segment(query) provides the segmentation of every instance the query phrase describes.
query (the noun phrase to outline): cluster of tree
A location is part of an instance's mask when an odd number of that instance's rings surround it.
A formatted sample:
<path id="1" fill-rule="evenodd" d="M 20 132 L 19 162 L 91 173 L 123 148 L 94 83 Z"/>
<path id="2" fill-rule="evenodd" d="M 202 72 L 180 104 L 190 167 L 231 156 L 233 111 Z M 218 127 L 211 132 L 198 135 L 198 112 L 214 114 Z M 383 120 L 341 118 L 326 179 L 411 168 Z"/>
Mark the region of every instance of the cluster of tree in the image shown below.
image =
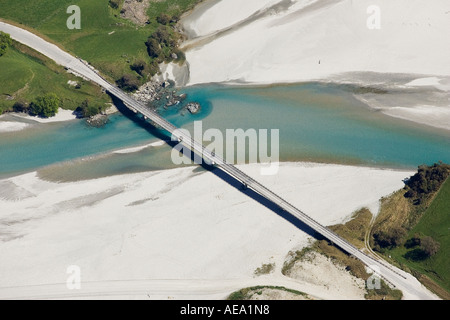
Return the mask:
<path id="1" fill-rule="evenodd" d="M 438 252 L 440 248 L 440 244 L 436 240 L 429 236 L 422 236 L 417 234 L 410 239 L 405 242 L 405 247 L 409 249 L 416 248 L 408 252 L 405 257 L 412 260 L 423 260 L 428 258 L 434 255 Z"/>
<path id="2" fill-rule="evenodd" d="M 375 243 L 375 249 L 378 251 L 382 251 L 382 249 L 390 248 L 391 249 L 400 245 L 403 243 L 403 240 L 407 233 L 406 229 L 400 226 L 398 226 L 388 230 L 381 230 L 373 234 L 373 236 Z"/>
<path id="3" fill-rule="evenodd" d="M 440 248 L 440 244 L 430 236 L 427 236 L 420 239 L 420 245 L 421 249 L 425 254 L 428 257 L 435 255 L 439 250 Z"/>
<path id="4" fill-rule="evenodd" d="M 450 175 L 450 165 L 440 162 L 431 166 L 423 165 L 418 167 L 418 172 L 405 182 L 405 197 L 410 199 L 414 205 L 410 211 L 408 219 L 403 225 L 394 226 L 383 230 L 377 230 L 373 232 L 374 246 L 374 250 L 382 251 L 385 249 L 391 249 L 403 245 L 408 249 L 414 249 L 407 252 L 405 257 L 412 260 L 423 260 L 436 254 L 439 249 L 439 243 L 429 236 L 422 236 L 416 235 L 406 241 L 406 236 L 416 223 L 426 208 L 427 200 L 435 194 Z"/>
<path id="5" fill-rule="evenodd" d="M 124 74 L 120 79 L 116 81 L 118 86 L 124 90 L 129 92 L 133 92 L 137 90 L 139 87 L 141 82 L 140 81 L 136 76 L 128 74 Z"/>
<path id="6" fill-rule="evenodd" d="M 31 115 L 46 118 L 55 116 L 59 109 L 62 105 L 62 101 L 56 94 L 52 93 L 47 93 L 49 94 L 37 97 L 33 102 L 29 103 L 24 100 L 20 100 L 15 103 L 13 107 L 13 112 L 20 112 L 27 113 Z"/>
<path id="7" fill-rule="evenodd" d="M 139 59 L 130 65 L 130 69 L 138 74 L 127 74 L 123 75 L 120 79 L 116 81 L 117 85 L 125 91 L 132 92 L 138 89 L 142 81 L 141 80 L 152 76 L 158 72 L 159 68 L 158 64 L 154 61 L 148 63 L 141 59 Z"/>
<path id="8" fill-rule="evenodd" d="M 2 56 L 6 53 L 8 48 L 12 45 L 12 40 L 10 36 L 10 35 L 0 31 L 0 56 Z"/>
<path id="9" fill-rule="evenodd" d="M 177 10 L 169 12 L 162 12 L 156 17 L 157 29 L 150 35 L 145 43 L 148 55 L 150 57 L 149 62 L 144 61 L 141 59 L 136 61 L 130 65 L 130 69 L 138 74 L 126 74 L 116 81 L 117 85 L 124 90 L 131 92 L 137 90 L 143 79 L 150 77 L 160 72 L 159 65 L 164 62 L 168 63 L 174 61 L 181 62 L 186 59 L 185 55 L 178 47 L 178 41 L 180 37 L 173 27 L 179 20 L 181 16 L 181 10 Z M 116 9 L 120 7 L 120 0 L 110 0 L 110 6 Z"/>
<path id="10" fill-rule="evenodd" d="M 146 42 L 147 51 L 149 56 L 157 63 L 176 61 L 181 61 L 185 60 L 185 56 L 183 52 L 178 48 L 178 44 L 177 37 L 173 31 L 167 26 L 163 24 L 160 24 L 153 34 L 150 36 Z"/>
<path id="11" fill-rule="evenodd" d="M 138 76 L 134 74 L 126 74 L 116 81 L 119 87 L 126 91 L 132 92 L 138 89 L 142 79 L 152 76 L 159 72 L 159 64 L 163 62 L 180 61 L 184 60 L 185 56 L 183 52 L 177 48 L 177 42 L 174 37 L 166 26 L 160 25 L 152 35 L 148 39 L 145 44 L 146 44 L 148 54 L 151 59 L 150 64 L 141 59 L 136 61 L 130 65 L 130 69 L 136 72 Z"/>
<path id="12" fill-rule="evenodd" d="M 101 108 L 97 106 L 90 104 L 88 98 L 81 103 L 81 105 L 74 111 L 76 112 L 78 117 L 83 118 L 88 118 L 96 115 L 100 113 L 101 112 Z"/>
<path id="13" fill-rule="evenodd" d="M 131 70 L 135 71 L 140 76 L 145 78 L 147 76 L 156 74 L 159 70 L 159 68 L 158 64 L 154 61 L 153 60 L 150 64 L 141 59 L 139 59 L 130 65 Z"/>
<path id="14" fill-rule="evenodd" d="M 148 63 L 142 59 L 135 61 L 129 68 L 138 74 L 126 74 L 116 81 L 117 85 L 124 90 L 131 92 L 136 91 L 143 80 L 156 74 L 160 71 L 159 64 L 165 62 L 173 62 L 171 61 L 181 62 L 186 59 L 185 55 L 178 47 L 178 40 L 180 36 L 173 30 L 173 25 L 177 23 L 181 16 L 181 10 L 176 10 L 173 12 L 162 12 L 156 19 L 158 26 L 154 32 L 150 35 L 145 43 L 148 55 L 150 58 Z M 110 0 L 110 6 L 114 8 L 119 8 L 120 4 L 120 0 Z"/>
<path id="15" fill-rule="evenodd" d="M 46 118 L 55 116 L 59 109 L 62 105 L 62 101 L 60 99 L 56 94 L 52 93 L 45 94 L 47 95 L 37 97 L 35 101 L 32 102 L 29 106 L 29 111 L 32 115 L 36 115 L 40 117 Z"/>
<path id="16" fill-rule="evenodd" d="M 169 28 L 161 24 L 150 37 L 146 40 L 147 51 L 150 57 L 155 59 L 161 62 L 168 60 L 170 58 L 172 51 L 177 45 L 176 41 L 169 31 Z"/>
<path id="17" fill-rule="evenodd" d="M 423 165 L 418 167 L 418 172 L 407 181 L 406 181 L 405 191 L 406 189 L 405 197 L 410 198 L 414 201 L 415 204 L 421 204 L 428 195 L 437 191 L 450 174 L 450 165 L 440 162 L 431 166 Z"/>
<path id="18" fill-rule="evenodd" d="M 390 249 L 403 245 L 408 249 L 415 249 L 408 252 L 405 257 L 412 260 L 423 260 L 436 254 L 440 248 L 440 244 L 430 236 L 414 235 L 415 236 L 405 241 L 403 241 L 408 231 L 404 228 L 399 226 L 387 231 L 379 231 L 373 235 L 375 242 L 375 249 L 378 251 L 382 251 L 387 248 Z"/>

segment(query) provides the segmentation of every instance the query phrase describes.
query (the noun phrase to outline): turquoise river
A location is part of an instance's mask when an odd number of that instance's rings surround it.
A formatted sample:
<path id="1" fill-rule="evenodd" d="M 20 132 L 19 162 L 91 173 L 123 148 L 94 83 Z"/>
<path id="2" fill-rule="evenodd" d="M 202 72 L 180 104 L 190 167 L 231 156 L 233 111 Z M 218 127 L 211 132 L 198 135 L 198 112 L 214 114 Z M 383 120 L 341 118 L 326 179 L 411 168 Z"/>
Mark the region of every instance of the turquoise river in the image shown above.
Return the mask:
<path id="1" fill-rule="evenodd" d="M 179 93 L 187 93 L 187 101 L 199 101 L 203 109 L 193 116 L 180 105 L 159 112 L 175 125 L 192 130 L 194 121 L 203 120 L 203 129 L 216 128 L 225 133 L 225 129 L 279 129 L 280 139 L 280 161 L 311 161 L 395 168 L 415 168 L 423 163 L 430 164 L 439 161 L 450 162 L 450 131 L 436 129 L 393 118 L 372 110 L 355 98 L 351 91 L 339 86 L 312 83 L 306 84 L 254 87 L 207 85 L 180 89 Z M 159 140 L 150 126 L 120 113 L 110 116 L 108 124 L 101 128 L 89 127 L 83 119 L 57 123 L 31 125 L 20 132 L 0 133 L 0 178 L 37 170 L 41 176 L 56 181 L 86 179 L 124 173 L 163 169 L 175 167 L 170 158 L 171 148 L 167 146 L 151 146 L 127 153 L 115 152 L 122 149 L 148 145 Z M 11 121 L 14 116 L 6 115 L 0 121 Z"/>

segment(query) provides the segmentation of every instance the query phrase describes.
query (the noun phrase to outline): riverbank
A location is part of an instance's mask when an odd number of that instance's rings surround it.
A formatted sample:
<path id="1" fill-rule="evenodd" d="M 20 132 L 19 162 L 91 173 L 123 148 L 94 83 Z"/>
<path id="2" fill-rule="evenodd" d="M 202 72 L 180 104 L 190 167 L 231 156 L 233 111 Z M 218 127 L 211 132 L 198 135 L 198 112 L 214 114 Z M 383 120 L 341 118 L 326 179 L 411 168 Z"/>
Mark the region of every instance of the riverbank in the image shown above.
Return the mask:
<path id="1" fill-rule="evenodd" d="M 27 114 L 23 113 L 10 113 L 0 116 L 0 119 L 7 116 L 10 118 L 16 118 L 20 120 L 24 120 L 28 121 L 30 120 L 34 122 L 41 123 L 49 123 L 69 121 L 74 120 L 77 118 L 73 110 L 68 110 L 60 108 L 59 107 L 58 111 L 55 116 L 47 118 L 40 117 L 36 116 L 31 116 Z M 20 125 L 20 122 L 17 122 L 18 126 Z"/>
<path id="2" fill-rule="evenodd" d="M 431 4 L 425 1 L 409 1 L 403 0 L 395 2 L 384 0 L 354 2 L 349 0 L 333 1 L 322 0 L 312 1 L 246 1 L 247 9 L 240 15 L 231 14 L 241 7 L 239 0 L 224 0 L 208 8 L 199 7 L 200 13 L 193 11 L 194 19 L 185 19 L 185 29 L 195 30 L 195 36 L 204 38 L 190 40 L 185 46 L 194 45 L 196 40 L 203 40 L 199 46 L 194 46 L 186 53 L 191 71 L 190 85 L 208 82 L 226 82 L 231 81 L 262 84 L 321 80 L 340 73 L 357 72 L 399 73 L 425 75 L 450 76 L 450 59 L 446 53 L 450 50 L 450 43 L 445 39 L 450 25 L 448 15 L 450 4 L 444 0 L 435 1 Z M 370 16 L 367 12 L 370 5 L 380 8 L 380 24 L 379 29 L 368 28 L 368 23 Z"/>
<path id="3" fill-rule="evenodd" d="M 237 290 L 255 281 L 253 272 L 263 264 L 272 263 L 280 270 L 289 251 L 300 249 L 308 244 L 310 236 L 282 217 L 209 172 L 192 167 L 170 170 L 123 175 L 69 183 L 56 183 L 40 180 L 34 172 L 0 181 L 1 198 L 0 253 L 2 257 L 0 287 L 24 286 L 54 283 L 65 283 L 67 266 L 77 265 L 82 269 L 82 282 L 120 280 L 167 279 L 203 279 L 226 283 L 228 279 L 245 279 L 232 287 Z M 377 212 L 379 199 L 402 187 L 402 180 L 413 172 L 308 163 L 282 163 L 278 176 L 259 176 L 259 165 L 245 165 L 239 167 L 325 225 L 343 222 L 351 217 L 352 212 L 363 206 Z M 306 281 L 287 279 L 278 273 L 260 278 L 261 285 L 284 281 L 284 286 L 327 299 L 354 299 L 350 291 L 347 296 L 326 289 L 325 285 L 310 284 Z M 208 297 L 220 298 L 213 294 Z"/>
<path id="4" fill-rule="evenodd" d="M 0 116 L 0 133 L 8 133 L 21 131 L 29 128 L 33 126 L 33 124 L 40 123 L 53 123 L 70 121 L 76 119 L 76 116 L 72 110 L 66 110 L 59 108 L 57 114 L 53 117 L 47 118 L 43 118 L 36 116 L 31 116 L 27 114 L 23 113 L 7 113 Z"/>
<path id="5" fill-rule="evenodd" d="M 240 14 L 233 14 L 242 6 L 238 0 L 229 0 L 217 2 L 211 0 L 209 5 L 200 6 L 184 20 L 184 29 L 192 38 L 184 44 L 189 68 L 189 85 L 206 83 L 263 84 L 307 82 L 313 81 L 341 83 L 352 82 L 363 86 L 372 85 L 384 87 L 388 86 L 389 90 L 381 99 L 365 99 L 367 105 L 386 114 L 404 119 L 450 130 L 450 106 L 448 102 L 450 77 L 450 42 L 446 41 L 450 23 L 449 19 L 450 3 L 444 0 L 430 2 L 401 0 L 395 2 L 384 0 L 354 2 L 349 0 L 335 1 L 322 0 L 312 1 L 248 1 Z M 403 104 L 405 98 L 410 92 L 423 97 L 414 104 Z M 377 9 L 380 13 L 380 26 L 372 29 L 370 21 L 373 25 Z M 405 82 L 395 82 L 399 77 L 407 75 Z M 423 92 L 423 87 L 432 88 L 432 92 Z M 395 104 L 387 103 L 393 94 Z M 436 79 L 430 83 L 419 79 Z"/>

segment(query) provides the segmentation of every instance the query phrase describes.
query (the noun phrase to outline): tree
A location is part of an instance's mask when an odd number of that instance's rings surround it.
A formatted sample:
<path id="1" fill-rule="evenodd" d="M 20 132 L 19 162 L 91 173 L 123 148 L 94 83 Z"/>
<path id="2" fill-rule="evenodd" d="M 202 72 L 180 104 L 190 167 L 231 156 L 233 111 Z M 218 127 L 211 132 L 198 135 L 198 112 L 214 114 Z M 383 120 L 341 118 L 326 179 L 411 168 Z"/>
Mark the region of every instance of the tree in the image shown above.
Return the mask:
<path id="1" fill-rule="evenodd" d="M 23 113 L 29 113 L 29 103 L 24 100 L 18 100 L 13 106 L 13 110 L 14 112 Z"/>
<path id="2" fill-rule="evenodd" d="M 421 238 L 419 234 L 415 234 L 414 237 L 413 237 L 409 239 L 405 242 L 405 247 L 409 249 L 409 248 L 413 248 L 420 245 L 421 243 Z"/>
<path id="3" fill-rule="evenodd" d="M 0 56 L 2 56 L 6 53 L 8 48 L 12 45 L 12 40 L 10 36 L 10 35 L 0 31 Z"/>
<path id="4" fill-rule="evenodd" d="M 377 245 L 381 248 L 393 248 L 402 244 L 403 239 L 406 235 L 406 231 L 403 227 L 399 226 L 397 226 L 392 228 L 387 231 L 380 231 L 374 234 L 374 239 Z"/>
<path id="5" fill-rule="evenodd" d="M 88 98 L 81 103 L 81 104 L 75 111 L 83 118 L 88 118 L 96 115 L 100 112 L 100 108 L 92 105 L 90 104 Z"/>
<path id="6" fill-rule="evenodd" d="M 127 74 L 121 77 L 117 82 L 118 86 L 126 91 L 132 92 L 137 90 L 139 87 L 140 83 L 138 79 L 135 76 Z"/>
<path id="7" fill-rule="evenodd" d="M 161 47 L 157 40 L 155 38 L 151 37 L 146 41 L 147 51 L 148 53 L 151 58 L 158 58 L 159 56 L 162 52 Z"/>
<path id="8" fill-rule="evenodd" d="M 405 190 L 407 190 L 405 197 L 413 199 L 415 204 L 421 204 L 425 197 L 432 193 L 437 191 L 450 174 L 450 166 L 441 162 L 440 162 L 430 166 L 424 165 L 418 166 L 418 172 L 413 176 L 406 182 Z"/>
<path id="9" fill-rule="evenodd" d="M 51 117 L 56 115 L 58 108 L 62 105 L 61 101 L 57 95 L 53 93 L 50 93 L 43 96 L 37 97 L 36 100 L 31 103 L 29 108 L 31 114 L 46 118 Z"/>
<path id="10" fill-rule="evenodd" d="M 422 251 L 428 256 L 426 257 L 430 257 L 434 255 L 439 251 L 440 245 L 440 244 L 431 237 L 430 236 L 426 236 L 421 239 L 420 244 Z"/>

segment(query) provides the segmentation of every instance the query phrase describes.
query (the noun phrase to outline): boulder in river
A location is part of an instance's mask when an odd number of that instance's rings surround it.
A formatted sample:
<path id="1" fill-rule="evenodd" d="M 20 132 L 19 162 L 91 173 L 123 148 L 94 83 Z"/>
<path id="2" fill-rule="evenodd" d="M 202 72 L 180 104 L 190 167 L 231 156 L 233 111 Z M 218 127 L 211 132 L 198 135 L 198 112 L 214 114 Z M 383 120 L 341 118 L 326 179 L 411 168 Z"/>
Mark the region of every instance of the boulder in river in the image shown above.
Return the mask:
<path id="1" fill-rule="evenodd" d="M 193 103 L 189 103 L 186 107 L 188 111 L 192 114 L 195 114 L 199 112 L 201 108 L 201 105 L 197 102 L 191 102 Z"/>

